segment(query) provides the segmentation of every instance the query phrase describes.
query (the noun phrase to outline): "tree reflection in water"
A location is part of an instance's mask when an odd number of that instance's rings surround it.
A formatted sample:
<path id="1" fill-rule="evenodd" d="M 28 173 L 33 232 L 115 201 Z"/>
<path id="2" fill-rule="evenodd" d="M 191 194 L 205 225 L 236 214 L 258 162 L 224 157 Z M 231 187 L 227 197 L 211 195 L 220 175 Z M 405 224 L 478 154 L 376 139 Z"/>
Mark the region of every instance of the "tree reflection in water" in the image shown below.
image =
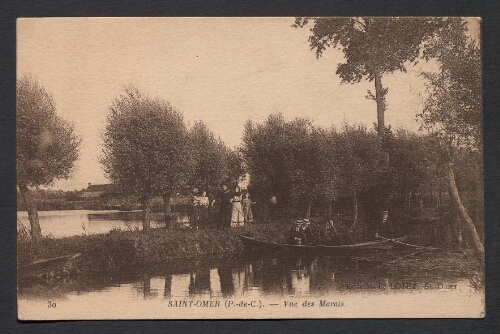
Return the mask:
<path id="1" fill-rule="evenodd" d="M 231 264 L 222 264 L 215 268 L 199 268 L 187 274 L 173 274 L 165 276 L 164 298 L 178 297 L 208 297 L 212 298 L 221 297 L 225 298 L 232 297 L 245 297 L 267 295 L 301 297 L 334 289 L 333 283 L 335 275 L 333 271 L 330 259 L 314 259 L 295 258 L 291 259 L 263 259 L 249 260 L 243 263 Z"/>
<path id="2" fill-rule="evenodd" d="M 268 296 L 285 297 L 303 297 L 311 295 L 325 295 L 344 288 L 346 282 L 357 282 L 359 276 L 353 259 L 347 262 L 334 258 L 300 258 L 283 257 L 279 258 L 248 258 L 238 262 L 223 262 L 210 264 L 197 262 L 179 267 L 169 264 L 166 268 L 153 271 L 145 271 L 139 275 L 131 273 L 125 273 L 107 280 L 107 286 L 104 282 L 105 277 L 87 277 L 85 282 L 80 287 L 76 282 L 70 285 L 60 284 L 54 294 L 84 294 L 89 292 L 128 293 L 133 292 L 132 298 L 140 296 L 144 299 L 152 299 L 162 295 L 164 299 L 213 298 L 231 298 Z M 36 298 L 31 287 L 19 286 L 19 295 Z M 368 272 L 373 273 L 373 269 Z"/>
<path id="3" fill-rule="evenodd" d="M 228 265 L 223 265 L 218 268 L 218 272 L 220 281 L 220 285 L 222 294 L 222 297 L 227 298 L 233 296 L 235 291 L 234 284 L 232 276 L 232 267 Z"/>
<path id="4" fill-rule="evenodd" d="M 203 268 L 191 273 L 190 275 L 189 294 L 190 297 L 195 296 L 206 296 L 210 297 L 211 293 L 210 276 L 210 268 Z"/>

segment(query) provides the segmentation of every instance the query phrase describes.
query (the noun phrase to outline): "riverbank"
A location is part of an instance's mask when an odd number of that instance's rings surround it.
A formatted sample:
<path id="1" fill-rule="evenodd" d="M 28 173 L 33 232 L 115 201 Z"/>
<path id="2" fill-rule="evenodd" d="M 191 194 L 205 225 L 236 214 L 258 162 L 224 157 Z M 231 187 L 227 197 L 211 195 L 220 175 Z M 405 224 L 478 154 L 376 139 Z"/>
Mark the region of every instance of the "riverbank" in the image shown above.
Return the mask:
<path id="1" fill-rule="evenodd" d="M 208 229 L 193 230 L 185 229 L 168 229 L 162 228 L 152 229 L 147 232 L 136 230 L 113 230 L 105 234 L 90 234 L 59 238 L 45 237 L 35 244 L 28 236 L 26 231 L 18 241 L 18 265 L 31 263 L 37 260 L 56 257 L 76 253 L 82 254 L 76 261 L 77 268 L 83 273 L 131 270 L 172 261 L 219 260 L 240 256 L 243 252 L 243 246 L 239 237 L 243 234 L 284 242 L 284 232 L 290 227 L 284 222 L 279 223 L 266 223 L 252 224 L 238 228 Z"/>
<path id="2" fill-rule="evenodd" d="M 77 261 L 77 268 L 83 272 L 96 272 L 122 270 L 150 265 L 178 259 L 191 260 L 195 259 L 212 258 L 216 259 L 231 256 L 242 252 L 242 246 L 238 236 L 244 231 L 239 229 L 205 230 L 196 231 L 180 230 L 153 229 L 145 233 L 141 231 L 115 231 L 105 234 L 86 235 L 60 238 L 44 238 L 36 244 L 30 240 L 18 241 L 18 261 L 19 265 L 30 263 L 38 259 L 50 258 L 75 253 L 81 254 Z"/>
<path id="3" fill-rule="evenodd" d="M 226 228 L 218 230 L 208 229 L 201 229 L 197 231 L 176 229 L 152 229 L 146 233 L 138 230 L 114 230 L 105 234 L 95 234 L 58 238 L 44 238 L 35 245 L 30 239 L 18 240 L 18 264 L 23 265 L 37 260 L 77 253 L 82 255 L 74 261 L 77 269 L 85 275 L 124 272 L 140 272 L 146 269 L 165 266 L 170 263 L 184 264 L 188 266 L 194 263 L 215 262 L 223 263 L 237 260 L 243 253 L 243 247 L 239 236 L 244 234 L 279 243 L 285 242 L 286 233 L 290 227 L 290 222 L 280 222 L 251 224 L 241 228 Z M 445 272 L 453 276 L 473 277 L 479 287 L 482 283 L 482 275 L 477 276 L 478 270 L 473 257 L 463 252 L 446 252 L 440 249 L 407 256 L 412 250 L 404 253 L 380 254 L 382 258 L 375 261 L 365 261 L 368 266 L 382 266 L 387 273 L 405 272 L 421 274 L 425 272 L 431 276 L 439 272 Z"/>

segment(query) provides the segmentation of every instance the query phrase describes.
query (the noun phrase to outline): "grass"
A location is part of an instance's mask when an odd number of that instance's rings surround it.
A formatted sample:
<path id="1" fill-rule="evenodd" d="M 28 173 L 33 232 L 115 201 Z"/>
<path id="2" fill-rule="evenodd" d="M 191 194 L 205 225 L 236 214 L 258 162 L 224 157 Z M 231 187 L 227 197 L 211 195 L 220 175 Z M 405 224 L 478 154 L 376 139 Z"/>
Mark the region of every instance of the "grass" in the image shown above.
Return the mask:
<path id="1" fill-rule="evenodd" d="M 150 266 L 178 259 L 188 260 L 221 259 L 241 254 L 243 250 L 239 235 L 246 232 L 247 228 L 228 228 L 219 230 L 202 230 L 196 231 L 175 229 L 171 230 L 163 229 L 153 229 L 145 233 L 141 231 L 126 231 L 114 230 L 106 234 L 99 234 L 75 236 L 57 239 L 46 237 L 36 243 L 28 238 L 18 239 L 18 264 L 21 265 L 41 259 L 55 257 L 75 253 L 82 253 L 77 260 L 77 266 L 81 272 L 91 272 L 125 270 L 136 267 Z"/>
<path id="2" fill-rule="evenodd" d="M 221 259 L 238 256 L 243 253 L 243 246 L 239 237 L 242 233 L 259 239 L 281 243 L 285 242 L 293 220 L 283 219 L 278 219 L 272 222 L 267 222 L 248 224 L 240 228 L 226 228 L 217 230 L 203 229 L 196 231 L 177 229 L 152 229 L 146 233 L 135 229 L 121 230 L 113 230 L 106 234 L 98 234 L 84 235 L 61 238 L 45 237 L 36 243 L 30 239 L 26 229 L 18 231 L 18 265 L 30 263 L 39 259 L 49 258 L 76 253 L 81 254 L 76 263 L 78 268 L 83 272 L 91 272 L 125 270 L 136 267 L 152 266 L 174 260 L 186 260 Z M 311 230 L 316 233 L 322 225 L 321 221 L 312 219 Z M 339 230 L 343 230 L 345 226 L 338 226 Z"/>

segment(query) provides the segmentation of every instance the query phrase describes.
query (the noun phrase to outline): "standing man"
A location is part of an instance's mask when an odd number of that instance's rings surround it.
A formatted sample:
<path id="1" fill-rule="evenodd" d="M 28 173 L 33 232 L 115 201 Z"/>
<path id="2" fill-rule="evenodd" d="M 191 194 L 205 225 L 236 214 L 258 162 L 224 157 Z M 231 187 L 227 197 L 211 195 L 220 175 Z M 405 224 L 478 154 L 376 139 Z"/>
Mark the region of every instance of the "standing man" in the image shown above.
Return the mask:
<path id="1" fill-rule="evenodd" d="M 382 211 L 382 216 L 380 222 L 377 227 L 375 235 L 376 238 L 382 237 L 384 238 L 393 239 L 394 237 L 394 231 L 392 223 L 389 217 L 389 211 Z"/>

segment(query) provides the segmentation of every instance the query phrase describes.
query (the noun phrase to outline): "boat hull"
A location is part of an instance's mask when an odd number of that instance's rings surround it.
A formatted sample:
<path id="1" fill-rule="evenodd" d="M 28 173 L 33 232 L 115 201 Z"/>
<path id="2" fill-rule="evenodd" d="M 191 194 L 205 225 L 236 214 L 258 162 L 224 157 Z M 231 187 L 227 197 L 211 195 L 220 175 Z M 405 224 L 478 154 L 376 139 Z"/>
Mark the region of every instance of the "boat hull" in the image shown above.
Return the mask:
<path id="1" fill-rule="evenodd" d="M 349 245 L 338 245 L 334 246 L 320 245 L 299 245 L 281 244 L 259 240 L 251 237 L 242 235 L 240 238 L 245 248 L 245 250 L 255 252 L 278 252 L 283 251 L 294 254 L 303 255 L 336 255 L 340 256 L 366 252 L 368 251 L 387 250 L 393 248 L 399 242 L 401 242 L 407 239 L 407 237 L 403 237 L 392 240 L 371 241 Z"/>
<path id="2" fill-rule="evenodd" d="M 26 265 L 18 266 L 17 271 L 19 277 L 36 276 L 47 272 L 54 269 L 59 268 L 64 266 L 71 261 L 80 256 L 77 252 L 76 254 L 72 254 L 58 257 L 40 260 Z"/>

